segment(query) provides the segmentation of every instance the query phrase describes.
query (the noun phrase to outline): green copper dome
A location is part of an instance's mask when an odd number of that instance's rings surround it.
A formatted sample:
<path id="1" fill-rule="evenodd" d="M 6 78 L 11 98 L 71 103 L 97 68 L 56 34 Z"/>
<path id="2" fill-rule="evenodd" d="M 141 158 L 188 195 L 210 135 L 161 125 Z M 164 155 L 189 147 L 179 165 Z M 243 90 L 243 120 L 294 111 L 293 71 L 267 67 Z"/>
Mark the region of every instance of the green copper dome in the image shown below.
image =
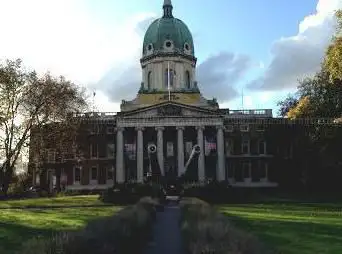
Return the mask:
<path id="1" fill-rule="evenodd" d="M 172 12 L 172 5 L 170 0 L 165 0 L 163 8 L 164 9 L 164 13 L 163 17 L 156 20 L 150 25 L 145 34 L 143 45 L 143 56 L 147 55 L 160 52 L 169 52 L 182 53 L 188 55 L 195 56 L 194 45 L 192 35 L 190 31 L 184 22 L 179 19 L 173 17 Z"/>

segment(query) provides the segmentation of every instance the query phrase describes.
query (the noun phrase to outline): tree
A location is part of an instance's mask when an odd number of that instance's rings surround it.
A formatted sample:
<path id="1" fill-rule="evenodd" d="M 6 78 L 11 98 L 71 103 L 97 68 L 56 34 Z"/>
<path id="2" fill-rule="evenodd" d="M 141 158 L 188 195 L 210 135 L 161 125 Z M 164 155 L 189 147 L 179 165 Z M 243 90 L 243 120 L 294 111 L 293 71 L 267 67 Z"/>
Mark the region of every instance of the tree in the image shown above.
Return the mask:
<path id="1" fill-rule="evenodd" d="M 333 80 L 337 79 L 342 80 L 342 10 L 338 10 L 336 13 L 337 25 L 336 31 L 331 44 L 328 48 L 326 52 L 326 55 L 324 61 L 324 67 L 330 74 L 330 80 Z"/>
<path id="2" fill-rule="evenodd" d="M 294 95 L 289 94 L 285 100 L 283 101 L 278 102 L 277 104 L 280 108 L 278 112 L 278 115 L 282 117 L 288 116 L 287 115 L 287 114 L 291 109 L 297 105 L 299 101 L 298 100 Z"/>
<path id="3" fill-rule="evenodd" d="M 310 115 L 310 106 L 311 106 L 309 97 L 307 96 L 305 97 L 300 98 L 298 102 L 294 107 L 290 108 L 286 115 L 289 119 L 293 119 L 300 118 Z"/>
<path id="4" fill-rule="evenodd" d="M 313 76 L 304 79 L 300 81 L 297 90 L 298 99 L 291 96 L 288 96 L 285 100 L 278 103 L 281 106 L 280 111 L 285 116 L 292 118 L 311 117 L 334 118 L 340 117 L 342 113 L 342 80 L 337 80 L 331 81 L 329 78 L 329 74 L 322 67 L 322 70 Z"/>
<path id="5" fill-rule="evenodd" d="M 70 128 L 74 123 L 70 119 L 71 114 L 85 109 L 87 105 L 84 91 L 80 90 L 79 87 L 62 77 L 57 78 L 52 76 L 48 73 L 40 77 L 35 71 L 28 71 L 24 68 L 20 59 L 14 61 L 10 60 L 6 60 L 4 64 L 0 64 L 0 99 L 1 103 L 0 108 L 0 148 L 3 158 L 3 163 L 0 167 L 0 171 L 2 174 L 2 190 L 6 195 L 13 173 L 15 164 L 22 150 L 29 145 L 30 135 L 32 130 L 42 130 L 44 126 L 54 123 L 59 123 L 58 128 L 52 128 L 50 135 L 60 131 L 60 127 L 64 125 L 64 131 L 68 132 Z"/>

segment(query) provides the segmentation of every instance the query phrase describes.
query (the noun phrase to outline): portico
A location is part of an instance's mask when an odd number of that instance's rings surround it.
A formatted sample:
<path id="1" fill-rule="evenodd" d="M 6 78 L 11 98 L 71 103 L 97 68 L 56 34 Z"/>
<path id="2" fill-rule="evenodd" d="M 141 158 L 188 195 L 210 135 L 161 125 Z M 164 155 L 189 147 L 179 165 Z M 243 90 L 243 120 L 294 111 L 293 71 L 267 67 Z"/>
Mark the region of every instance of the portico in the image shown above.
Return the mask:
<path id="1" fill-rule="evenodd" d="M 163 174 L 167 173 L 172 167 L 178 177 L 184 172 L 184 165 L 186 161 L 188 152 L 185 148 L 185 143 L 190 141 L 192 146 L 196 144 L 200 145 L 201 151 L 198 160 L 198 167 L 197 178 L 193 181 L 204 181 L 206 178 L 205 170 L 206 166 L 205 155 L 205 130 L 209 128 L 216 131 L 215 139 L 217 140 L 217 158 L 216 167 L 209 170 L 215 170 L 216 179 L 220 181 L 225 180 L 225 170 L 224 129 L 223 120 L 220 116 L 216 116 L 211 112 L 207 110 L 197 111 L 194 107 L 190 108 L 173 102 L 168 102 L 163 105 L 159 105 L 148 109 L 143 109 L 139 110 L 133 114 L 125 114 L 117 119 L 117 145 L 116 176 L 117 182 L 121 183 L 126 181 L 125 177 L 124 156 L 124 143 L 120 141 L 126 136 L 136 136 L 136 167 L 137 173 L 136 182 L 143 182 L 146 171 L 145 161 L 147 144 L 154 143 L 157 147 L 157 157 Z M 157 113 L 167 109 L 169 114 L 175 113 L 177 110 L 178 115 L 169 116 L 165 114 L 161 115 Z M 186 115 L 192 110 L 192 115 L 197 115 L 197 117 L 191 117 Z"/>

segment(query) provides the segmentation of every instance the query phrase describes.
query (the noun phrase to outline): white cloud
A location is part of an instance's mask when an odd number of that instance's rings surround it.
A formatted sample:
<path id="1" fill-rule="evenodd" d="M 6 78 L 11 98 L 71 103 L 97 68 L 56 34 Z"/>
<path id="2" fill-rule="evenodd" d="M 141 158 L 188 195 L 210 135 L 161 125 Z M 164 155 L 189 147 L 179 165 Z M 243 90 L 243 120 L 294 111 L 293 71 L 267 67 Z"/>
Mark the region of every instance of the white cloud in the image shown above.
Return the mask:
<path id="1" fill-rule="evenodd" d="M 298 80 L 306 76 L 314 74 L 320 67 L 326 48 L 330 42 L 335 26 L 334 11 L 338 9 L 342 8 L 342 0 L 319 0 L 316 9 L 316 13 L 305 17 L 299 26 L 299 31 L 297 35 L 290 37 L 282 38 L 275 42 L 271 50 L 273 56 L 273 60 L 265 70 L 264 75 L 247 85 L 251 89 L 275 90 L 282 89 L 293 88 L 298 84 Z"/>
<path id="2" fill-rule="evenodd" d="M 22 58 L 26 66 L 33 68 L 40 72 L 50 71 L 53 75 L 62 75 L 87 87 L 91 84 L 96 82 L 113 67 L 128 61 L 138 61 L 136 56 L 141 43 L 141 37 L 136 28 L 137 24 L 156 14 L 150 13 L 141 13 L 125 21 L 121 20 L 105 23 L 95 16 L 91 9 L 81 0 L 10 0 L 0 0 L 0 30 L 3 35 L 0 40 L 0 59 L 12 58 Z M 108 100 L 98 98 L 99 92 L 95 99 L 99 102 L 98 109 L 105 110 L 112 106 Z"/>

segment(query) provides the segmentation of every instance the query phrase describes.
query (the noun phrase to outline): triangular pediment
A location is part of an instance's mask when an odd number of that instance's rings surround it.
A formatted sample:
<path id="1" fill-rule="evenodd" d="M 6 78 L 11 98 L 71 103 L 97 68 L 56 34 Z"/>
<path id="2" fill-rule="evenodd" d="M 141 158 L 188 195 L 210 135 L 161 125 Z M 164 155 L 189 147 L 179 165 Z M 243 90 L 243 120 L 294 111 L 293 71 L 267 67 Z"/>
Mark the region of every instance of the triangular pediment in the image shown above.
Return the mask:
<path id="1" fill-rule="evenodd" d="M 131 111 L 121 112 L 120 115 L 124 117 L 158 117 L 156 116 L 165 117 L 178 117 L 176 116 L 183 117 L 181 116 L 192 117 L 190 116 L 199 117 L 212 116 L 216 115 L 218 116 L 220 115 L 218 111 L 208 109 L 179 103 L 170 101 L 171 102 L 165 102 L 151 106 L 146 107 L 137 109 Z"/>

